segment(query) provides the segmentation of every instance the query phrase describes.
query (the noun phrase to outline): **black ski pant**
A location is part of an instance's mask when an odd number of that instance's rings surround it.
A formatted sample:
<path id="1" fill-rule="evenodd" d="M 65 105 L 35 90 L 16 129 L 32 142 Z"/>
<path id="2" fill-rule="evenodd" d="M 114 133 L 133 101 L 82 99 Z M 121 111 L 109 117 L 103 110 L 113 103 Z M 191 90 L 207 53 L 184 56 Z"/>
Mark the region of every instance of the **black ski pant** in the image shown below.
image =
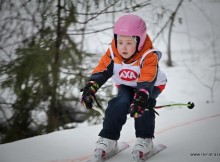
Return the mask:
<path id="1" fill-rule="evenodd" d="M 126 123 L 127 117 L 128 112 L 129 114 L 129 108 L 133 99 L 134 93 L 134 88 L 123 85 L 120 85 L 117 96 L 108 102 L 108 106 L 105 112 L 105 118 L 103 123 L 103 127 L 99 134 L 99 136 L 110 139 L 114 140 L 118 140 L 120 136 L 120 133 L 122 129 L 122 126 Z M 150 111 L 145 111 L 143 115 L 135 120 L 135 126 L 134 124 L 136 135 L 136 137 L 147 138 L 153 138 L 154 136 L 155 120 L 155 116 L 154 112 Z"/>

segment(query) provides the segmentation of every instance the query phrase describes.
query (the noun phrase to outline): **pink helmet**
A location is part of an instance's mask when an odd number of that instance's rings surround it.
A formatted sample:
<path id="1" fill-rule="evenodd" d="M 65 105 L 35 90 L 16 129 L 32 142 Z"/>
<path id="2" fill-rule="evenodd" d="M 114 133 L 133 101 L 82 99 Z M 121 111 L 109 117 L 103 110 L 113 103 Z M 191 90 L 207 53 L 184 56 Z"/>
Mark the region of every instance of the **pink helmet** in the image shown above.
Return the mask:
<path id="1" fill-rule="evenodd" d="M 131 36 L 138 36 L 139 38 L 139 43 L 137 48 L 139 52 L 141 50 L 144 44 L 146 38 L 146 34 L 147 30 L 146 25 L 143 19 L 138 16 L 132 14 L 128 14 L 121 17 L 117 20 L 114 26 L 114 34 L 118 35 Z"/>

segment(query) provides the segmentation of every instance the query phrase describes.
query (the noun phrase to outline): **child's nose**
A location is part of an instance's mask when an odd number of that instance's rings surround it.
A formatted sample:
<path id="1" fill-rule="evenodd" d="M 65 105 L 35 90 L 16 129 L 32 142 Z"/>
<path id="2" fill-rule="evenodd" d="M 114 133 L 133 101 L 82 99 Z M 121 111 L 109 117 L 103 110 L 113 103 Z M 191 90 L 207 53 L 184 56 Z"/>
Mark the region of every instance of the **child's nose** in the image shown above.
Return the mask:
<path id="1" fill-rule="evenodd" d="M 126 45 L 123 45 L 123 49 L 126 49 Z"/>

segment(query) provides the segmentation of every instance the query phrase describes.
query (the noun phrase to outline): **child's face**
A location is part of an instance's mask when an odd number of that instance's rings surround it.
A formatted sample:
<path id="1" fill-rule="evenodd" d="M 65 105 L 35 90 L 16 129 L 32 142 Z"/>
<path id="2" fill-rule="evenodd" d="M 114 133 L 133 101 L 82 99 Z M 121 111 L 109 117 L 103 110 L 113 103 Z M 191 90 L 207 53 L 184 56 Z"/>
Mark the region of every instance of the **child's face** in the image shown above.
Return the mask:
<path id="1" fill-rule="evenodd" d="M 117 48 L 119 53 L 122 57 L 126 59 L 131 57 L 135 52 L 136 50 L 136 42 L 133 37 L 129 36 L 118 36 L 117 39 Z"/>

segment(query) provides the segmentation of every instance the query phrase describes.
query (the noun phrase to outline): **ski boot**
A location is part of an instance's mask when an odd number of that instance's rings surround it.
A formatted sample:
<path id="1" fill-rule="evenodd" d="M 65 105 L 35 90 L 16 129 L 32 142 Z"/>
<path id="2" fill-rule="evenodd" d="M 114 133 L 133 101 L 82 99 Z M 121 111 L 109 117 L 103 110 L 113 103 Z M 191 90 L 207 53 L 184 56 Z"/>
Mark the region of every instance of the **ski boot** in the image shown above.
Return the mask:
<path id="1" fill-rule="evenodd" d="M 144 161 L 145 159 L 145 155 L 149 153 L 153 148 L 153 143 L 151 138 L 145 138 L 147 139 L 141 138 L 137 138 L 137 140 L 134 146 L 132 153 L 132 158 L 133 162 L 137 162 Z"/>
<path id="2" fill-rule="evenodd" d="M 117 151 L 117 142 L 118 141 L 109 139 L 101 137 L 100 138 L 97 142 L 96 148 L 94 153 L 94 157 L 97 159 L 101 159 L 99 160 L 107 158 L 107 156 L 108 156 L 116 151 Z"/>

